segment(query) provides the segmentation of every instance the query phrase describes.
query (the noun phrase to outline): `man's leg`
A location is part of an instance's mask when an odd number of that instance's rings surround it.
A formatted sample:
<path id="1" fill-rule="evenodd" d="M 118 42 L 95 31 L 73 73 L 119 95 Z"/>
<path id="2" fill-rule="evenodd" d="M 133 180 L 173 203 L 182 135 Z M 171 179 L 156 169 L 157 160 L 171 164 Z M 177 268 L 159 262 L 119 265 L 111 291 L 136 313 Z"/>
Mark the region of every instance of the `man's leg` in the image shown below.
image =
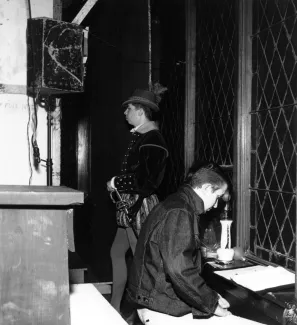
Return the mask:
<path id="1" fill-rule="evenodd" d="M 118 228 L 115 238 L 112 245 L 110 253 L 112 264 L 112 274 L 113 280 L 112 291 L 111 304 L 120 314 L 120 308 L 121 302 L 125 288 L 127 279 L 127 268 L 125 256 L 129 248 L 129 243 L 126 232 L 125 228 Z"/>
<path id="2" fill-rule="evenodd" d="M 126 228 L 126 232 L 129 243 L 130 248 L 131 248 L 133 255 L 134 255 L 137 242 L 137 238 L 132 228 Z M 126 322 L 129 324 L 139 324 L 139 320 L 137 323 L 136 320 L 138 317 L 137 318 L 137 313 L 135 309 L 129 312 L 131 313 L 125 317 Z"/>
<path id="3" fill-rule="evenodd" d="M 134 255 L 137 242 L 137 238 L 133 230 L 131 229 L 133 228 L 126 228 L 127 237 L 129 242 L 129 244 L 133 254 Z"/>
<path id="4" fill-rule="evenodd" d="M 143 308 L 145 309 L 139 309 L 138 312 L 139 317 L 142 323 L 146 325 L 162 325 L 166 324 L 175 325 L 227 325 L 225 324 L 232 325 L 250 325 L 263 324 L 233 315 L 222 317 L 213 316 L 207 319 L 193 319 L 192 314 L 190 314 L 180 317 L 174 317 L 166 314 L 160 313 L 153 311 Z"/>

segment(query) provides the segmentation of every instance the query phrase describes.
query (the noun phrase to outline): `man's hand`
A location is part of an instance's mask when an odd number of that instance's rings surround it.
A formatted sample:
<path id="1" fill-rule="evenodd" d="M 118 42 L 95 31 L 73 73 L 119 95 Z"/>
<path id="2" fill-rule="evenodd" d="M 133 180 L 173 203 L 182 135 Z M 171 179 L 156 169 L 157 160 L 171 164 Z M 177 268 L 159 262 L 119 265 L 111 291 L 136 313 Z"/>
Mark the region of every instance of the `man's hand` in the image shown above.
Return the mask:
<path id="1" fill-rule="evenodd" d="M 107 182 L 107 189 L 109 192 L 114 191 L 114 189 L 111 185 L 111 180 Z"/>
<path id="2" fill-rule="evenodd" d="M 231 315 L 231 312 L 227 310 L 229 309 L 222 308 L 219 304 L 214 312 L 214 315 L 221 317 L 225 317 L 226 316 Z"/>
<path id="3" fill-rule="evenodd" d="M 232 314 L 231 313 L 227 308 L 231 307 L 230 306 L 229 302 L 225 299 L 219 294 L 218 293 L 219 298 L 218 303 L 218 305 L 214 313 L 217 316 L 224 317 Z"/>
<path id="4" fill-rule="evenodd" d="M 229 302 L 219 294 L 218 293 L 219 299 L 219 301 L 218 302 L 221 307 L 225 309 L 229 308 L 230 306 Z"/>

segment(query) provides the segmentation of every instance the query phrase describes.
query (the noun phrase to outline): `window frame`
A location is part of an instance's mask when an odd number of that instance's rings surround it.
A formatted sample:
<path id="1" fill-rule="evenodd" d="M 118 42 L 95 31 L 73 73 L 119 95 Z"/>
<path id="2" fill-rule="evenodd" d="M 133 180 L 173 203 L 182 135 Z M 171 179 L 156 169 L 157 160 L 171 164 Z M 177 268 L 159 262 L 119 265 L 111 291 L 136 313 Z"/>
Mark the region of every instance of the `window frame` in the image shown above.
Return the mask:
<path id="1" fill-rule="evenodd" d="M 260 263 L 267 265 L 276 265 L 256 256 L 249 251 L 250 244 L 251 196 L 251 143 L 252 127 L 251 123 L 252 99 L 252 79 L 253 75 L 252 68 L 252 50 L 253 20 L 253 1 L 241 0 L 237 0 L 238 26 L 238 58 L 237 91 L 237 105 L 234 114 L 234 131 L 235 129 L 233 160 L 234 158 L 233 180 L 235 200 L 234 207 L 236 218 L 236 245 L 243 247 L 248 257 Z M 297 284 L 297 240 L 295 246 L 296 251 L 295 270 Z M 296 211 L 296 221 L 295 234 L 297 234 L 297 208 Z M 297 297 L 297 285 L 295 285 L 295 297 Z M 297 198 L 297 188 L 295 188 L 295 195 Z M 296 181 L 297 179 L 297 170 L 296 172 Z"/>
<path id="2" fill-rule="evenodd" d="M 251 144 L 251 117 L 250 113 L 251 109 L 252 83 L 252 7 L 253 1 L 238 0 L 238 59 L 237 106 L 234 113 L 234 126 L 235 130 L 234 143 L 234 166 L 233 181 L 235 197 L 235 206 L 234 204 L 236 219 L 236 245 L 243 247 L 245 251 L 249 248 L 250 214 L 250 180 L 251 160 L 250 156 Z"/>

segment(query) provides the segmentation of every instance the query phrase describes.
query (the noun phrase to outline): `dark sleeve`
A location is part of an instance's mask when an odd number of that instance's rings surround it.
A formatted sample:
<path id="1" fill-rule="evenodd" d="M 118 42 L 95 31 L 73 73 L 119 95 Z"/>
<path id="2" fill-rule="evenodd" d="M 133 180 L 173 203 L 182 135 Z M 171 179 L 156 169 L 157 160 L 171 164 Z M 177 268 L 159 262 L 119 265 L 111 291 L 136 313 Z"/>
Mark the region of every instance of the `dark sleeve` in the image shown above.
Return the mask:
<path id="1" fill-rule="evenodd" d="M 160 184 L 163 178 L 166 164 L 166 159 L 168 155 L 168 151 L 165 147 L 153 144 L 145 144 L 139 147 L 139 164 L 137 165 L 132 173 L 125 174 L 116 176 L 114 182 L 115 186 L 119 192 L 131 193 L 135 193 L 140 194 L 144 196 L 148 196 L 156 190 Z"/>
<path id="2" fill-rule="evenodd" d="M 204 279 L 200 276 L 201 268 L 201 264 L 200 259 L 195 260 L 197 246 L 195 240 L 193 225 L 194 223 L 188 212 L 182 209 L 175 209 L 170 212 L 164 224 L 160 237 L 160 248 L 165 271 L 171 282 L 176 293 L 181 299 L 195 310 L 195 315 L 204 316 L 213 315 L 218 303 L 218 294 L 207 285 Z"/>

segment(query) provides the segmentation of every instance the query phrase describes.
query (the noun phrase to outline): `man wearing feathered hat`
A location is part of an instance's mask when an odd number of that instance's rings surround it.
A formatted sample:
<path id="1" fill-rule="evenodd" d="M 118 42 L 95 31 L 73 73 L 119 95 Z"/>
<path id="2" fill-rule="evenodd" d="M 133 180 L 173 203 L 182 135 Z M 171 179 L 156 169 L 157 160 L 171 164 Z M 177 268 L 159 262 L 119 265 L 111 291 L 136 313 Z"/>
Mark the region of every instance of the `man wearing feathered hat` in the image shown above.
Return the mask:
<path id="1" fill-rule="evenodd" d="M 126 153 L 122 161 L 121 174 L 114 176 L 111 180 L 107 182 L 107 190 L 111 192 L 117 192 L 121 197 L 132 196 L 136 196 L 137 200 L 129 211 L 133 210 L 134 218 L 136 215 L 136 227 L 131 227 L 132 223 L 124 224 L 122 218 L 124 212 L 117 211 L 117 222 L 119 226 L 111 248 L 111 256 L 113 272 L 113 280 L 111 304 L 120 313 L 120 306 L 127 279 L 127 268 L 125 258 L 126 253 L 131 246 L 133 254 L 135 249 L 140 225 L 143 219 L 158 201 L 155 192 L 160 185 L 163 179 L 168 153 L 167 147 L 155 121 L 155 116 L 159 111 L 159 103 L 163 92 L 168 90 L 157 82 L 151 91 L 140 89 L 135 90 L 131 97 L 123 103 L 125 109 L 124 114 L 128 123 L 133 126 L 131 140 Z"/>

